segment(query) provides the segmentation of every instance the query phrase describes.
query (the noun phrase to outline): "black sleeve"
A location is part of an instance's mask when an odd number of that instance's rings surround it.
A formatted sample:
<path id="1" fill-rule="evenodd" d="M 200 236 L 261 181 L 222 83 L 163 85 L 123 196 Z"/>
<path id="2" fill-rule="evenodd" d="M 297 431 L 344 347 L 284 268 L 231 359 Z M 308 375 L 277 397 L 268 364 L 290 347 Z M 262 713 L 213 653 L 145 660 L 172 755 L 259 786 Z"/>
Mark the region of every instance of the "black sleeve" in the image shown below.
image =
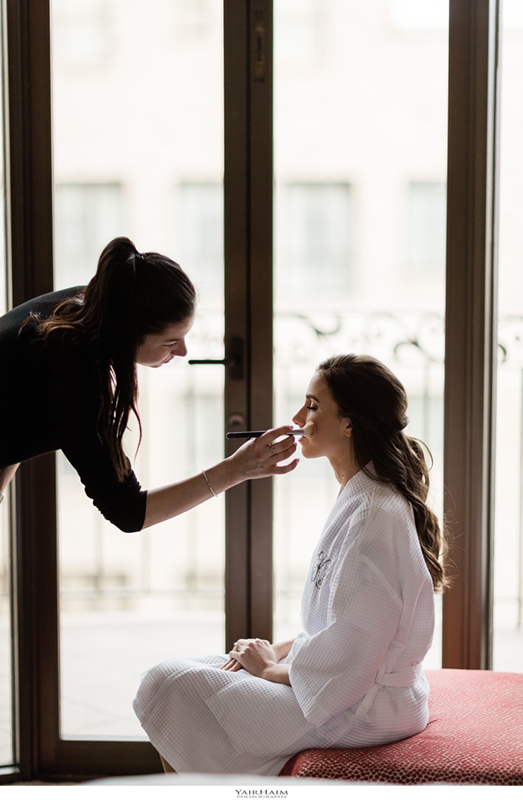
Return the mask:
<path id="1" fill-rule="evenodd" d="M 142 490 L 135 474 L 132 470 L 123 482 L 118 480 L 108 449 L 100 440 L 97 432 L 98 396 L 95 372 L 84 364 L 68 365 L 65 369 L 63 364 L 53 365 L 55 392 L 55 406 L 52 415 L 56 438 L 60 448 L 78 473 L 87 494 L 106 519 L 125 532 L 135 532 L 142 529 L 145 520 L 147 492 Z"/>

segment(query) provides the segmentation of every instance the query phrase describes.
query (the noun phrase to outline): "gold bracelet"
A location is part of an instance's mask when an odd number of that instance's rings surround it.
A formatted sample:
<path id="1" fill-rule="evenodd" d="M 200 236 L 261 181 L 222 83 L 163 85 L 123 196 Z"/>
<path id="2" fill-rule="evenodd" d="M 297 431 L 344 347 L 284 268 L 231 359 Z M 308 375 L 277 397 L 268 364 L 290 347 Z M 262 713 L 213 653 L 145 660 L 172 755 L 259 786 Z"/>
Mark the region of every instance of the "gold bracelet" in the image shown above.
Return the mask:
<path id="1" fill-rule="evenodd" d="M 215 497 L 218 497 L 217 493 L 214 490 L 208 478 L 204 469 L 202 469 L 202 474 L 212 495 Z"/>

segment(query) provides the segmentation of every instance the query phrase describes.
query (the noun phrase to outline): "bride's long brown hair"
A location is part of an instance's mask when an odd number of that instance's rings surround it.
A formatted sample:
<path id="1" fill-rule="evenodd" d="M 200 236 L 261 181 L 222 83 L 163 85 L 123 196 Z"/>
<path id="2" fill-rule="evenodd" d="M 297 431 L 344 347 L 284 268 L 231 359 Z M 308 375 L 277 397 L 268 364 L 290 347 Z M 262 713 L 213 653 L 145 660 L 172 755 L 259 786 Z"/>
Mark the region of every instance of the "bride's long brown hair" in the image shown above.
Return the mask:
<path id="1" fill-rule="evenodd" d="M 95 276 L 80 294 L 62 301 L 49 318 L 35 320 L 37 331 L 45 341 L 60 339 L 61 345 L 72 353 L 79 348 L 88 348 L 96 366 L 101 398 L 98 419 L 98 435 L 107 445 L 119 480 L 124 480 L 131 467 L 124 451 L 122 442 L 131 411 L 136 415 L 141 433 L 141 428 L 137 405 L 138 389 L 136 371 L 136 350 L 147 335 L 161 333 L 166 327 L 184 322 L 194 314 L 196 294 L 193 284 L 178 264 L 167 257 L 154 252 L 138 253 L 135 246 L 128 238 L 120 237 L 111 241 L 102 251 Z"/>
<path id="2" fill-rule="evenodd" d="M 379 481 L 393 484 L 412 506 L 417 531 L 423 555 L 432 579 L 435 590 L 441 590 L 450 585 L 445 571 L 445 558 L 448 549 L 445 532 L 441 530 L 436 516 L 428 507 L 426 503 L 429 487 L 429 473 L 422 445 L 418 440 L 406 435 L 403 429 L 408 425 L 406 392 L 398 378 L 383 364 L 371 356 L 350 354 L 329 358 L 319 365 L 318 370 L 328 386 L 342 416 L 350 418 L 353 428 L 352 438 L 356 460 L 369 477 Z M 373 462 L 375 474 L 365 468 L 369 461 Z"/>

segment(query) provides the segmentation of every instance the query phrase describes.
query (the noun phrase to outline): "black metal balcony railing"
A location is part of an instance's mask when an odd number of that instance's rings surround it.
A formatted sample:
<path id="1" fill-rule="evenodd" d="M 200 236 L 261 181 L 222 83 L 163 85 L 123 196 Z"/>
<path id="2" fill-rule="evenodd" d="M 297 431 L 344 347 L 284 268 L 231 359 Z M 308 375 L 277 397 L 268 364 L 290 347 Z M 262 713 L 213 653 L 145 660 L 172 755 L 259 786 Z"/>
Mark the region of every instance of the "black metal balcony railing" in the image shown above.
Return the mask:
<path id="1" fill-rule="evenodd" d="M 428 443 L 436 462 L 435 479 L 441 474 L 444 346 L 444 317 L 436 311 L 404 309 L 395 312 L 355 309 L 338 312 L 318 309 L 314 312 L 281 311 L 275 315 L 275 368 L 277 392 L 284 406 L 286 393 L 294 396 L 302 393 L 305 370 L 311 371 L 322 358 L 339 352 L 369 352 L 387 363 L 405 383 L 411 402 L 411 432 Z M 511 474 L 517 470 L 517 496 L 512 496 L 510 506 L 500 507 L 497 522 L 500 532 L 510 543 L 508 555 L 500 545 L 498 560 L 509 559 L 513 573 L 510 581 L 503 581 L 505 600 L 517 608 L 517 626 L 523 625 L 523 316 L 509 315 L 499 319 L 498 387 L 502 394 L 504 421 L 509 414 L 513 433 L 509 442 L 498 433 L 498 486 L 504 481 L 504 463 L 511 458 Z M 173 588 L 155 588 L 150 570 L 134 570 L 134 576 L 104 564 L 102 541 L 105 525 L 95 525 L 97 560 L 95 569 L 89 574 L 69 570 L 65 563 L 62 578 L 62 601 L 66 608 L 70 602 L 92 603 L 98 608 L 104 599 L 113 604 L 118 597 L 129 608 L 138 597 L 154 594 L 175 598 L 190 595 L 217 599 L 223 596 L 222 574 L 211 575 L 192 561 L 189 574 L 181 576 Z M 206 312 L 204 319 L 191 336 L 191 350 L 195 357 L 220 357 L 223 349 L 222 321 L 220 313 Z M 300 582 L 291 562 L 292 554 L 288 551 L 287 562 L 276 566 L 277 592 L 281 595 L 294 595 Z M 0 608 L 8 591 L 6 545 L 4 532 L 2 567 L 0 571 Z M 150 563 L 152 556 L 148 538 L 142 556 Z M 194 396 L 189 377 L 183 393 Z M 216 388 L 216 400 L 218 408 L 221 387 Z M 299 492 L 299 476 L 295 476 L 295 487 Z"/>

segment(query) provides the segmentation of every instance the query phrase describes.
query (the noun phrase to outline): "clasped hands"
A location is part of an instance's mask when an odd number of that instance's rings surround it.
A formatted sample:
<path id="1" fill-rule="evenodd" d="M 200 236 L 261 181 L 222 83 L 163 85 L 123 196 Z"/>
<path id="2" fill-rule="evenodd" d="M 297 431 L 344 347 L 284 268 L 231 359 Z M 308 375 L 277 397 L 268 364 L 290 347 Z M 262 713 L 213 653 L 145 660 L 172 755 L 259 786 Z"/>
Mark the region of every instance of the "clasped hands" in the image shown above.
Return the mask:
<path id="1" fill-rule="evenodd" d="M 256 638 L 257 639 L 239 639 L 229 653 L 229 660 L 219 668 L 233 672 L 243 668 L 251 674 L 269 681 L 290 685 L 288 665 L 278 663 L 280 656 L 269 641 Z"/>

